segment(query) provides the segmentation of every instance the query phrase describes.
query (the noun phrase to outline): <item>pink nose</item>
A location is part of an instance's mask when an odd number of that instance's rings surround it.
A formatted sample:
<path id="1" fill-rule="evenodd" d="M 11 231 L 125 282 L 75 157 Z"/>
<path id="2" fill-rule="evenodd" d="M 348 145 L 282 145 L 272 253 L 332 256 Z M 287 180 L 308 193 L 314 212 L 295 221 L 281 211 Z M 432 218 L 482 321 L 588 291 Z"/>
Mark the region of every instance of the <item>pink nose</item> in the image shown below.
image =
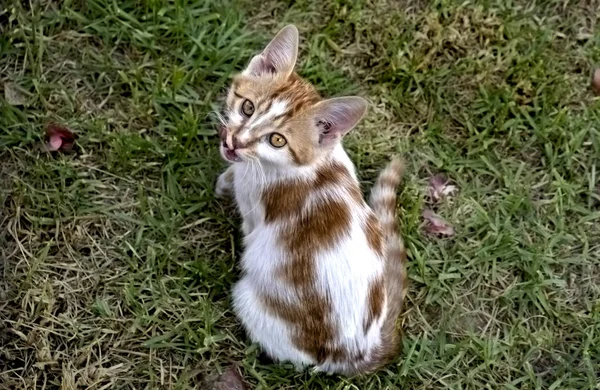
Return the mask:
<path id="1" fill-rule="evenodd" d="M 234 135 L 228 136 L 227 130 L 225 126 L 221 126 L 219 129 L 219 136 L 221 140 L 224 147 L 228 149 L 233 151 L 234 150 L 241 147 L 241 146 L 238 140 Z"/>
<path id="2" fill-rule="evenodd" d="M 227 126 L 222 125 L 219 127 L 218 134 L 224 147 L 228 149 L 234 149 L 232 143 L 234 142 L 233 140 L 229 141 L 228 138 L 228 133 L 226 127 Z"/>

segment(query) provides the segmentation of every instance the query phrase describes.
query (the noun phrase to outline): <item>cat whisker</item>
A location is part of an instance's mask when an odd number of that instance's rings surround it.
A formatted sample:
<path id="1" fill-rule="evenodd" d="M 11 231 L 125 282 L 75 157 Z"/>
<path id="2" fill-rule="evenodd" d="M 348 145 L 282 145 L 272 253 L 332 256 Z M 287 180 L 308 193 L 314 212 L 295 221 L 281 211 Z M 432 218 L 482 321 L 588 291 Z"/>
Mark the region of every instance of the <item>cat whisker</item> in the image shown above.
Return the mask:
<path id="1" fill-rule="evenodd" d="M 257 157 L 256 159 L 257 163 L 259 168 L 260 168 L 260 172 L 262 177 L 261 187 L 263 188 L 266 187 L 268 182 L 267 181 L 266 175 L 264 171 L 264 169 L 259 159 Z"/>
<path id="2" fill-rule="evenodd" d="M 245 180 L 246 177 L 248 173 L 250 165 L 248 164 L 246 164 L 246 168 L 243 175 L 242 176 L 242 181 Z"/>
<path id="3" fill-rule="evenodd" d="M 227 121 L 224 116 L 220 112 L 216 111 L 211 111 L 211 113 L 215 115 L 217 117 L 218 123 L 219 121 L 222 125 L 226 125 L 227 123 Z"/>
<path id="4" fill-rule="evenodd" d="M 250 210 L 242 215 L 242 218 L 244 218 L 253 212 L 254 212 L 260 203 L 258 202 L 256 202 L 255 206 Z M 248 160 L 250 163 L 251 168 L 252 166 L 251 172 L 255 173 L 254 172 L 254 161 L 258 161 L 258 159 L 256 158 L 251 158 Z M 260 163 L 258 163 L 258 164 L 260 168 Z"/>

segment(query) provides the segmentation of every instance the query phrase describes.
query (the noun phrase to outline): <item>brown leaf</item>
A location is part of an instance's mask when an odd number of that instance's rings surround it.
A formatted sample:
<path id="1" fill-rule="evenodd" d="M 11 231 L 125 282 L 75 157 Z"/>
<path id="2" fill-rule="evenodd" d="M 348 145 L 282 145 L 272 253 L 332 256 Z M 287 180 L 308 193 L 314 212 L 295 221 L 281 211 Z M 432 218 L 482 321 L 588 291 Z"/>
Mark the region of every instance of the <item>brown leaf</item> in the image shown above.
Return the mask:
<path id="1" fill-rule="evenodd" d="M 236 367 L 232 367 L 222 373 L 216 380 L 211 383 L 207 383 L 202 387 L 206 386 L 206 390 L 246 390 L 247 388 L 241 376 L 238 371 Z"/>
<path id="2" fill-rule="evenodd" d="M 425 209 L 422 214 L 423 218 L 427 221 L 425 228 L 426 231 L 431 234 L 435 234 L 449 237 L 454 236 L 455 232 L 453 226 L 429 209 Z"/>
<path id="3" fill-rule="evenodd" d="M 46 130 L 46 136 L 47 140 L 45 146 L 46 150 L 51 152 L 54 151 L 69 152 L 73 149 L 75 141 L 75 135 L 67 128 L 59 125 L 51 124 Z"/>
<path id="4" fill-rule="evenodd" d="M 27 97 L 18 86 L 12 83 L 8 82 L 4 84 L 4 91 L 5 99 L 8 104 L 15 106 L 24 106 L 27 102 Z"/>
<path id="5" fill-rule="evenodd" d="M 596 95 L 600 95 L 600 68 L 597 68 L 593 70 L 591 84 L 592 89 Z"/>
<path id="6" fill-rule="evenodd" d="M 453 185 L 449 185 L 449 180 L 442 174 L 438 174 L 429 179 L 429 193 L 430 197 L 433 202 L 437 202 L 445 198 L 453 193 L 457 190 L 457 187 Z"/>

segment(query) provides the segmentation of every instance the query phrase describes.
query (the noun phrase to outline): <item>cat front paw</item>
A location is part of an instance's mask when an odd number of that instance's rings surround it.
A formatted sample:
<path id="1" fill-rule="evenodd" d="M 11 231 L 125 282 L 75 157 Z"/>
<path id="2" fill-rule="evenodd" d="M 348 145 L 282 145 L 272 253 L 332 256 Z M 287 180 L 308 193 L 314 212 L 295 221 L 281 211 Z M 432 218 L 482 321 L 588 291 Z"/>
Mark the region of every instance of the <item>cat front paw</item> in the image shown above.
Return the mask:
<path id="1" fill-rule="evenodd" d="M 218 177 L 215 189 L 215 196 L 218 198 L 232 197 L 233 193 L 233 170 L 229 169 L 223 173 Z"/>

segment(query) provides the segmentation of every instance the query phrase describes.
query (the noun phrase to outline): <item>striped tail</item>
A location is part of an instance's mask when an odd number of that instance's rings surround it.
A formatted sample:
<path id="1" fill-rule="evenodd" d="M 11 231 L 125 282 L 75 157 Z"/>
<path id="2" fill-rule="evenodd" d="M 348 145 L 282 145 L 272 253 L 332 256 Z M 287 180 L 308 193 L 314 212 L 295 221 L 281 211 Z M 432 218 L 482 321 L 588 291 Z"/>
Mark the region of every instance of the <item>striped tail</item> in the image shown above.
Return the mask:
<path id="1" fill-rule="evenodd" d="M 394 158 L 380 174 L 371 192 L 370 203 L 381 224 L 384 236 L 386 260 L 385 271 L 386 290 L 388 305 L 388 312 L 382 328 L 382 346 L 378 354 L 380 358 L 380 363 L 383 364 L 392 359 L 399 353 L 401 339 L 400 333 L 396 331 L 396 322 L 402 311 L 404 299 L 407 291 L 406 253 L 403 241 L 400 237 L 396 215 L 397 188 L 400 183 L 405 168 L 400 158 Z"/>

